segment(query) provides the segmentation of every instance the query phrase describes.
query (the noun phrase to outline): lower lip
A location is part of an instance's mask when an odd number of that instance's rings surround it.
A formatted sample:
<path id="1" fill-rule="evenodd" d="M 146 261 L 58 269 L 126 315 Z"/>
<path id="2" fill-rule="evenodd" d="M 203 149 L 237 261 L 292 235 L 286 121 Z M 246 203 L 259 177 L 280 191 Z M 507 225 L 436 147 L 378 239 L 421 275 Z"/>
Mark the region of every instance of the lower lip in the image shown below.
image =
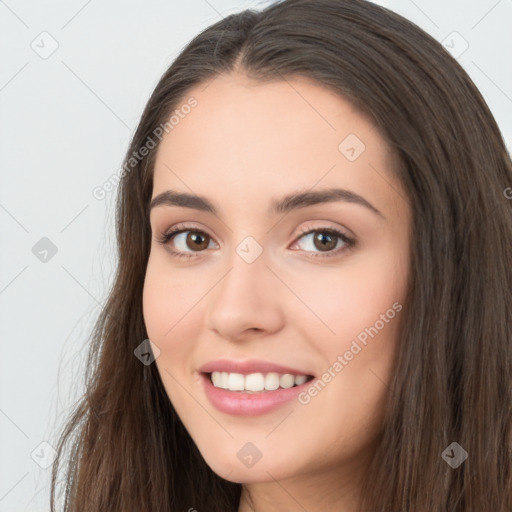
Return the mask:
<path id="1" fill-rule="evenodd" d="M 259 393 L 245 393 L 237 391 L 231 391 L 213 386 L 209 375 L 205 374 L 201 374 L 204 383 L 204 387 L 206 395 L 212 404 L 220 411 L 228 414 L 237 415 L 253 416 L 267 413 L 273 411 L 282 405 L 291 401 L 296 398 L 298 394 L 311 384 L 311 380 L 300 385 L 285 389 L 281 388 L 273 391 L 266 391 Z"/>

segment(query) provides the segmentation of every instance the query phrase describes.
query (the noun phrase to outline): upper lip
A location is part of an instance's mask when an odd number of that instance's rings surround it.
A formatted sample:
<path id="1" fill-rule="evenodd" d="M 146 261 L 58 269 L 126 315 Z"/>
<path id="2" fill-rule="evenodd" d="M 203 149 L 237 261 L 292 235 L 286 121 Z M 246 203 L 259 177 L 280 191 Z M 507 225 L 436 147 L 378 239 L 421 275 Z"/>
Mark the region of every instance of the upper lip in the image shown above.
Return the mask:
<path id="1" fill-rule="evenodd" d="M 244 374 L 245 375 L 253 373 L 265 373 L 274 372 L 282 374 L 302 375 L 309 376 L 313 375 L 310 372 L 292 368 L 268 361 L 252 359 L 250 360 L 238 361 L 226 359 L 219 359 L 209 362 L 200 367 L 199 371 L 203 373 L 211 373 L 215 371 Z"/>

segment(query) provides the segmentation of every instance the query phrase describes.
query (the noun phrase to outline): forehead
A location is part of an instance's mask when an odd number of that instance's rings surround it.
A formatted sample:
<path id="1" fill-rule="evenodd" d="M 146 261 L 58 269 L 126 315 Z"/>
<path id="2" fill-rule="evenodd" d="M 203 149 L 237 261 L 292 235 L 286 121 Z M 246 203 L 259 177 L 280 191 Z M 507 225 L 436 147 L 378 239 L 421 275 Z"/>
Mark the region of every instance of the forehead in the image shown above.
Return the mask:
<path id="1" fill-rule="evenodd" d="M 254 81 L 241 74 L 219 76 L 190 90 L 183 99 L 181 105 L 194 98 L 195 106 L 182 112 L 160 143 L 155 163 L 153 196 L 169 188 L 215 196 L 223 203 L 237 201 L 248 206 L 251 197 L 266 197 L 295 189 L 342 186 L 371 197 L 379 203 L 389 191 L 385 190 L 382 177 L 393 166 L 393 155 L 369 118 L 356 109 L 349 101 L 311 80 L 301 77 L 279 81 L 265 82 Z"/>

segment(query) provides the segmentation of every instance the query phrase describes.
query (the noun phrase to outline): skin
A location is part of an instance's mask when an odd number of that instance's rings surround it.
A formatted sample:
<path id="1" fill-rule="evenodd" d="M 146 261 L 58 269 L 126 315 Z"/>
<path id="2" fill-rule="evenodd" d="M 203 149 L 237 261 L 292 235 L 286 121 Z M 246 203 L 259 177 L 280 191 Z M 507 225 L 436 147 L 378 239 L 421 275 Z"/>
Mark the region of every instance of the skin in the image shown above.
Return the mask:
<path id="1" fill-rule="evenodd" d="M 209 198 L 218 211 L 218 215 L 183 207 L 165 205 L 152 208 L 150 219 L 153 238 L 143 291 L 143 312 L 149 338 L 160 349 L 156 364 L 170 400 L 208 465 L 222 478 L 244 484 L 239 512 L 298 510 L 356 510 L 360 484 L 382 428 L 383 407 L 395 358 L 401 314 L 397 313 L 362 348 L 306 405 L 294 400 L 272 412 L 252 417 L 225 414 L 216 409 L 205 396 L 197 368 L 217 358 L 266 360 L 307 371 L 319 379 L 348 350 L 358 334 L 376 323 L 396 302 L 404 307 L 408 272 L 411 211 L 404 192 L 393 173 L 398 161 L 371 121 L 344 99 L 305 77 L 265 83 L 251 80 L 239 71 L 190 90 L 185 99 L 194 96 L 198 105 L 166 134 L 159 146 L 154 171 L 153 198 L 165 190 L 193 193 Z M 333 187 L 348 189 L 362 196 L 383 214 L 383 218 L 362 205 L 344 201 L 326 202 L 271 216 L 265 213 L 272 199 L 302 190 L 320 190 Z M 329 257 L 322 257 L 322 246 L 313 244 L 313 234 L 301 234 L 302 228 L 324 231 L 332 227 L 357 239 L 357 245 Z M 206 248 L 199 251 L 181 234 L 164 246 L 155 240 L 178 223 L 206 233 Z M 352 162 L 337 148 L 348 134 L 356 134 L 366 149 Z M 235 252 L 238 245 L 250 235 L 264 250 L 254 262 L 248 263 Z M 237 458 L 237 453 L 247 442 L 254 443 L 263 457 L 249 469 Z M 170 248 L 193 255 L 191 259 L 178 259 L 169 252 Z M 334 237 L 330 255 L 344 246 L 343 240 Z"/>

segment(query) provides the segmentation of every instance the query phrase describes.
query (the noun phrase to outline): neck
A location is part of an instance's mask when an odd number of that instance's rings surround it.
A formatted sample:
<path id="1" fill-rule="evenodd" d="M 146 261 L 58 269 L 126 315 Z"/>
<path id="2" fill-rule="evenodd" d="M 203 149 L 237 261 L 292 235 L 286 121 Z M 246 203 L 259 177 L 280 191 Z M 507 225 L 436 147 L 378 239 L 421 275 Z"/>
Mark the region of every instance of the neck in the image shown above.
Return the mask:
<path id="1" fill-rule="evenodd" d="M 239 505 L 238 512 L 281 512 L 285 510 L 292 510 L 312 512 L 318 512 L 328 510 L 335 510 L 339 512 L 355 512 L 359 503 L 360 485 L 363 470 L 362 466 L 357 469 L 353 467 L 351 471 L 318 471 L 313 474 L 302 475 L 278 480 L 270 476 L 271 481 L 244 484 Z"/>

